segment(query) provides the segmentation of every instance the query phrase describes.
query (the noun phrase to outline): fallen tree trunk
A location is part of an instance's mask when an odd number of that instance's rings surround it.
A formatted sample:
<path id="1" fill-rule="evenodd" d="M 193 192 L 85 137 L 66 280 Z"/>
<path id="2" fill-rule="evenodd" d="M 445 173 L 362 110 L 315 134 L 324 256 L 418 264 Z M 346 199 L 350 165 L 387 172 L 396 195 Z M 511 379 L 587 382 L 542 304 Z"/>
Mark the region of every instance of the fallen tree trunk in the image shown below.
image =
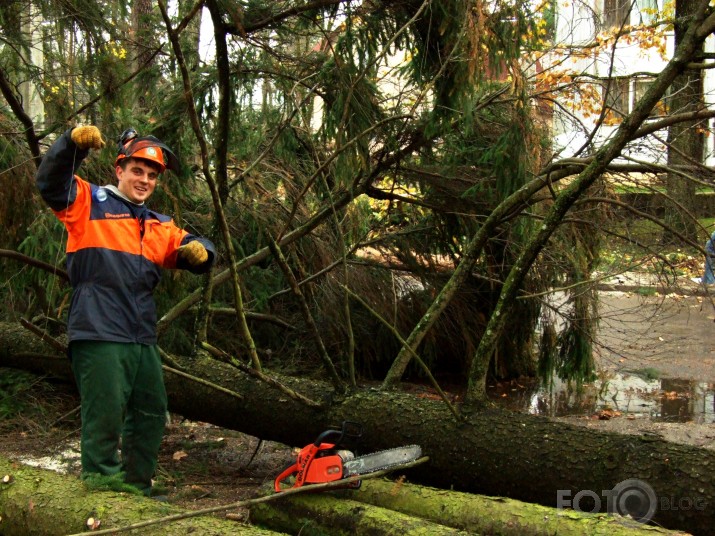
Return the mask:
<path id="1" fill-rule="evenodd" d="M 90 531 L 93 526 L 100 530 L 124 527 L 149 519 L 160 518 L 184 512 L 181 508 L 140 496 L 108 491 L 88 491 L 78 478 L 65 476 L 49 471 L 22 465 L 0 457 L 0 533 L 4 536 L 62 536 Z M 152 535 L 185 535 L 191 533 L 202 535 L 276 536 L 275 532 L 245 525 L 216 517 L 203 516 L 179 520 L 143 528 L 141 534 Z"/>
<path id="2" fill-rule="evenodd" d="M 548 419 L 500 410 L 487 410 L 468 415 L 466 422 L 458 423 L 442 403 L 397 392 L 359 390 L 343 397 L 336 397 L 327 383 L 310 380 L 282 378 L 292 389 L 324 404 L 323 408 L 307 407 L 266 384 L 216 360 L 202 358 L 193 360 L 176 357 L 185 371 L 240 393 L 241 399 L 191 380 L 183 375 L 165 374 L 171 410 L 190 419 L 207 422 L 262 438 L 302 447 L 326 429 L 337 426 L 344 420 L 360 421 L 365 427 L 360 450 L 364 452 L 417 442 L 430 459 L 428 464 L 409 470 L 409 479 L 435 486 L 556 506 L 559 496 L 567 498 L 577 505 L 576 497 L 586 492 L 601 499 L 605 512 L 606 496 L 620 483 L 629 479 L 641 479 L 654 489 L 656 502 L 653 520 L 659 525 L 696 534 L 709 534 L 715 523 L 715 476 L 710 468 L 715 467 L 715 453 L 704 449 L 671 443 L 657 438 L 601 432 L 552 421 Z M 59 374 L 63 365 L 69 376 L 68 362 L 60 360 L 44 361 L 40 354 L 58 354 L 16 324 L 0 324 L 0 365 L 44 371 L 46 362 Z"/>
<path id="3" fill-rule="evenodd" d="M 435 536 L 449 536 L 466 535 L 470 533 L 412 516 L 344 498 L 337 498 L 324 494 L 318 495 L 296 495 L 277 501 L 251 506 L 251 519 L 255 522 L 275 530 L 291 534 L 312 535 L 349 536 L 356 534 L 369 534 L 373 536 L 391 536 L 397 534 L 408 536 L 426 535 Z"/>
<path id="4" fill-rule="evenodd" d="M 359 490 L 335 492 L 338 496 L 392 510 L 477 534 L 487 534 L 495 536 L 550 536 L 556 534 L 563 536 L 580 536 L 584 534 L 591 536 L 639 536 L 662 534 L 681 535 L 685 533 L 642 524 L 630 518 L 605 514 L 589 514 L 566 510 L 559 510 L 536 504 L 526 503 L 506 498 L 485 496 L 415 485 L 410 483 L 380 479 L 364 481 Z"/>

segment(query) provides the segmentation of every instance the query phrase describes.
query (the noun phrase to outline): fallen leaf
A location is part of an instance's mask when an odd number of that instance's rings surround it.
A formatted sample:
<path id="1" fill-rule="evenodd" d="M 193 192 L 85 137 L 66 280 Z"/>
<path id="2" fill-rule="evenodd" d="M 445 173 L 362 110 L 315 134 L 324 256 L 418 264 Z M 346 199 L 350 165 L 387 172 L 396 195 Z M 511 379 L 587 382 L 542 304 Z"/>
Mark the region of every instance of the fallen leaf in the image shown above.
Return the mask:
<path id="1" fill-rule="evenodd" d="M 174 461 L 179 461 L 183 458 L 187 457 L 188 455 L 185 451 L 181 450 L 175 452 L 172 457 Z"/>
<path id="2" fill-rule="evenodd" d="M 600 411 L 596 414 L 598 419 L 601 420 L 609 420 L 615 417 L 621 416 L 621 412 L 607 409 L 605 409 Z"/>

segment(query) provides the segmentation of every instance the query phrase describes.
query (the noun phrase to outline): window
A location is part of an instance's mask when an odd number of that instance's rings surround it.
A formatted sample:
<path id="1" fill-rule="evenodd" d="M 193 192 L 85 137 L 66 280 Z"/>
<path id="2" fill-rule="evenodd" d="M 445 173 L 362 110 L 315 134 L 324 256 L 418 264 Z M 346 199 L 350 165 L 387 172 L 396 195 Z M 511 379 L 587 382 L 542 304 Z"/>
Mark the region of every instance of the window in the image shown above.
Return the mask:
<path id="1" fill-rule="evenodd" d="M 622 117 L 628 113 L 630 109 L 630 80 L 627 78 L 612 78 L 605 80 L 603 86 L 604 106 L 613 112 L 613 116 Z"/>
<path id="2" fill-rule="evenodd" d="M 658 5 L 657 0 L 635 0 L 635 8 L 634 10 L 637 14 L 638 20 L 634 21 L 634 24 L 640 24 L 649 25 L 654 23 L 658 17 Z"/>
<path id="3" fill-rule="evenodd" d="M 633 80 L 633 101 L 632 106 L 634 106 L 643 96 L 653 83 L 653 79 L 649 78 L 637 78 Z M 666 112 L 666 105 L 663 99 L 661 99 L 656 104 L 649 115 L 652 117 L 657 116 L 663 116 Z"/>
<path id="4" fill-rule="evenodd" d="M 603 24 L 605 29 L 612 28 L 618 28 L 625 24 L 629 24 L 629 15 L 631 7 L 631 0 L 604 0 L 603 9 Z"/>
<path id="5" fill-rule="evenodd" d="M 606 109 L 606 124 L 617 124 L 621 122 L 622 118 L 633 110 L 637 102 L 642 98 L 653 82 L 653 79 L 642 77 L 632 78 L 623 77 L 602 80 L 602 97 L 604 100 L 603 104 Z M 661 100 L 655 105 L 650 114 L 651 117 L 656 116 L 662 116 L 665 112 L 665 103 Z"/>
<path id="6" fill-rule="evenodd" d="M 634 104 L 640 100 L 647 91 L 652 84 L 652 80 L 648 79 L 635 79 L 634 82 Z"/>

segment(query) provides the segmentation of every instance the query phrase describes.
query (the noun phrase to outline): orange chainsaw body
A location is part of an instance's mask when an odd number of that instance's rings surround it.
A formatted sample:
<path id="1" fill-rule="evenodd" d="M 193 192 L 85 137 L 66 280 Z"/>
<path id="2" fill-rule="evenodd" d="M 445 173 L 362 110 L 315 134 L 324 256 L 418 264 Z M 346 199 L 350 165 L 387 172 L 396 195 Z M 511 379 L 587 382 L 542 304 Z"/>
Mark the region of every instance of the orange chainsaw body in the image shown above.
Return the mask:
<path id="1" fill-rule="evenodd" d="M 335 450 L 335 445 L 331 443 L 322 443 L 317 446 L 311 444 L 301 449 L 296 463 L 288 467 L 275 479 L 274 488 L 276 492 L 282 491 L 280 486 L 282 482 L 291 476 L 295 475 L 295 482 L 292 487 L 296 488 L 308 484 L 314 484 L 332 482 L 343 478 L 344 460 L 352 458 L 352 453 L 344 450 Z M 348 487 L 357 488 L 361 483 L 350 483 Z"/>

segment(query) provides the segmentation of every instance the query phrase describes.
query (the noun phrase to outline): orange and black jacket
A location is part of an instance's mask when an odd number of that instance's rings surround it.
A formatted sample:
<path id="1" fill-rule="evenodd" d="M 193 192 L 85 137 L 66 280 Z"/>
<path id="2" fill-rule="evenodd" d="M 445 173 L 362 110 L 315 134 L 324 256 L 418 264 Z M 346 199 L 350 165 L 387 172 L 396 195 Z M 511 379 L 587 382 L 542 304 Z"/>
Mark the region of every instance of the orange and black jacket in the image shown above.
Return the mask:
<path id="1" fill-rule="evenodd" d="M 43 198 L 67 229 L 67 266 L 73 291 L 69 315 L 68 332 L 70 341 L 89 340 L 156 344 L 156 307 L 152 292 L 161 278 L 161 268 L 187 269 L 195 273 L 206 273 L 214 262 L 215 248 L 207 239 L 191 235 L 175 225 L 170 217 L 151 211 L 143 205 L 136 205 L 115 195 L 109 190 L 87 182 L 74 174 L 89 151 L 79 149 L 70 138 L 68 130 L 52 145 L 43 158 L 36 177 L 38 188 Z M 199 240 L 207 249 L 210 258 L 203 264 L 194 268 L 177 256 L 177 248 L 193 240 Z"/>

